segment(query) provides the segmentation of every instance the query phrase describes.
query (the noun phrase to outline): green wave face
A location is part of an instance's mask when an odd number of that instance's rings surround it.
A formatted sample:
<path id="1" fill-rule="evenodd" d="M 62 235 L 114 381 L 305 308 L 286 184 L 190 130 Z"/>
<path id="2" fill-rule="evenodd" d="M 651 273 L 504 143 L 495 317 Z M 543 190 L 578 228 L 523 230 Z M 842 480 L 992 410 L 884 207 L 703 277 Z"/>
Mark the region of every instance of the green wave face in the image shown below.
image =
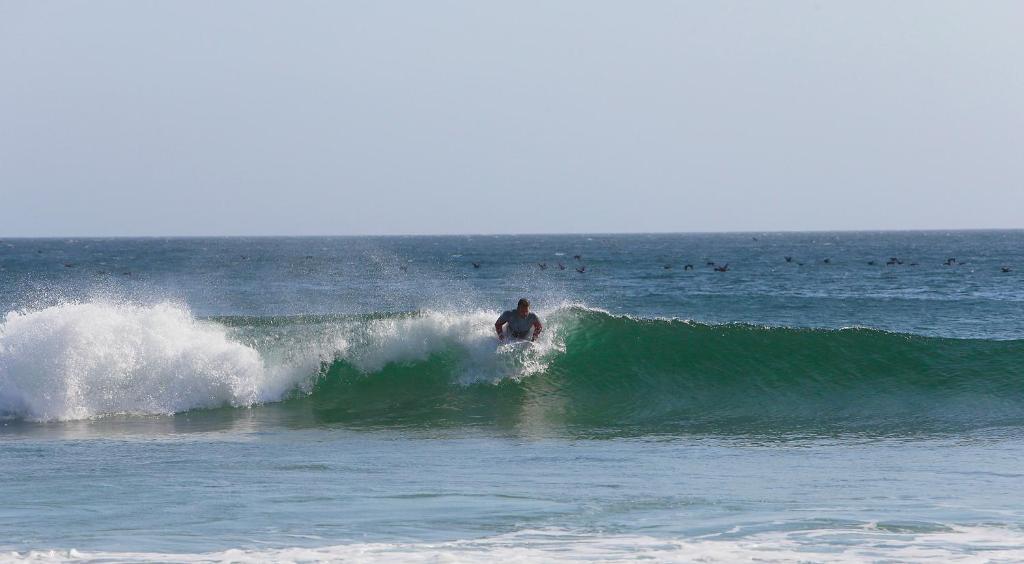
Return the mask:
<path id="1" fill-rule="evenodd" d="M 320 422 L 375 426 L 497 425 L 567 428 L 596 432 L 830 433 L 863 431 L 903 434 L 1024 425 L 1024 343 L 1017 341 L 952 340 L 890 333 L 868 329 L 816 330 L 729 325 L 715 326 L 668 320 L 639 320 L 578 308 L 565 308 L 549 316 L 550 344 L 505 353 L 493 351 L 493 344 L 455 339 L 436 339 L 419 355 L 367 362 L 359 347 L 324 364 L 310 394 L 287 401 L 288 408 L 308 411 Z M 366 320 L 361 347 L 379 351 L 388 348 L 373 341 L 381 334 L 365 328 L 377 320 Z"/>

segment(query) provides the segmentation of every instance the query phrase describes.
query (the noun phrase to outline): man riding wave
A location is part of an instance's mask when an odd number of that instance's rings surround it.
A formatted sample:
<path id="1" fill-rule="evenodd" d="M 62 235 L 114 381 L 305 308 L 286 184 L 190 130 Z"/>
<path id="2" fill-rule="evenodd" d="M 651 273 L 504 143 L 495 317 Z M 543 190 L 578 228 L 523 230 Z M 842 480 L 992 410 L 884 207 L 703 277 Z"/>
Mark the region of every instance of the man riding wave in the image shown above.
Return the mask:
<path id="1" fill-rule="evenodd" d="M 508 323 L 508 333 L 512 338 L 524 340 L 528 338 L 532 341 L 536 340 L 539 335 L 542 331 L 543 327 L 538 316 L 529 311 L 530 304 L 527 299 L 523 298 L 518 301 L 517 309 L 505 311 L 498 319 L 495 324 L 495 328 L 498 335 L 499 340 L 504 340 L 506 335 L 503 332 L 503 326 Z M 532 336 L 530 336 L 531 327 L 533 329 Z"/>

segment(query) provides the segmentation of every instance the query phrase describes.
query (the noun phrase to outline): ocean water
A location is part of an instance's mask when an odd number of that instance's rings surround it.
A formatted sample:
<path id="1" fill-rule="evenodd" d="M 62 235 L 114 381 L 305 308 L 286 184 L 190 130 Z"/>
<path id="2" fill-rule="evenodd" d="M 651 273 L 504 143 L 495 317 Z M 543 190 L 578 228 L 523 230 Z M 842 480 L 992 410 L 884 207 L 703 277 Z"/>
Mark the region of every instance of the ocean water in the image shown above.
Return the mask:
<path id="1" fill-rule="evenodd" d="M 1024 560 L 1024 231 L 793 233 L 335 238 L 7 239 L 0 244 L 0 552 L 3 561 L 456 561 L 915 561 L 1012 562 Z M 547 328 L 534 345 L 498 345 L 493 320 L 520 297 L 528 297 Z"/>

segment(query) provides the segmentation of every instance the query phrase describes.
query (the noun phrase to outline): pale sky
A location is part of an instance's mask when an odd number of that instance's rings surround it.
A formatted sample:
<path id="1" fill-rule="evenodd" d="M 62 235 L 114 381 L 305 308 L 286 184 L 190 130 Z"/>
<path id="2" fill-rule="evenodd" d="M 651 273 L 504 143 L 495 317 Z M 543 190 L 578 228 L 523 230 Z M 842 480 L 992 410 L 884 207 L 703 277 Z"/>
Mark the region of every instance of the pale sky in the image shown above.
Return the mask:
<path id="1" fill-rule="evenodd" d="M 973 228 L 1024 228 L 1024 1 L 913 2 L 521 1 L 88 1 L 0 0 L 0 236 L 422 234 Z"/>

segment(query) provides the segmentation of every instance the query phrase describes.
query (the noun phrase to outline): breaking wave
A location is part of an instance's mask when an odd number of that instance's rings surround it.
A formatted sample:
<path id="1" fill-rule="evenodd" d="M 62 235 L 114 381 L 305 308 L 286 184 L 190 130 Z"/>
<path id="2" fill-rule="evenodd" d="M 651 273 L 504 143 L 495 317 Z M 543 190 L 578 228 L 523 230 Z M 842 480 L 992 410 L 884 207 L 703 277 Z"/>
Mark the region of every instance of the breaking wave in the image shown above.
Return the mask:
<path id="1" fill-rule="evenodd" d="M 635 319 L 570 304 L 542 313 L 548 328 L 537 343 L 498 346 L 493 336 L 494 310 L 338 316 L 196 318 L 184 305 L 87 302 L 7 314 L 0 328 L 0 415 L 31 420 L 69 420 L 116 414 L 166 414 L 205 408 L 281 403 L 279 408 L 310 411 L 321 421 L 376 425 L 499 424 L 530 414 L 535 421 L 592 428 L 653 427 L 708 429 L 844 429 L 885 426 L 905 429 L 1024 426 L 1024 341 L 942 339 L 865 329 L 830 330 L 703 324 L 678 320 Z"/>

